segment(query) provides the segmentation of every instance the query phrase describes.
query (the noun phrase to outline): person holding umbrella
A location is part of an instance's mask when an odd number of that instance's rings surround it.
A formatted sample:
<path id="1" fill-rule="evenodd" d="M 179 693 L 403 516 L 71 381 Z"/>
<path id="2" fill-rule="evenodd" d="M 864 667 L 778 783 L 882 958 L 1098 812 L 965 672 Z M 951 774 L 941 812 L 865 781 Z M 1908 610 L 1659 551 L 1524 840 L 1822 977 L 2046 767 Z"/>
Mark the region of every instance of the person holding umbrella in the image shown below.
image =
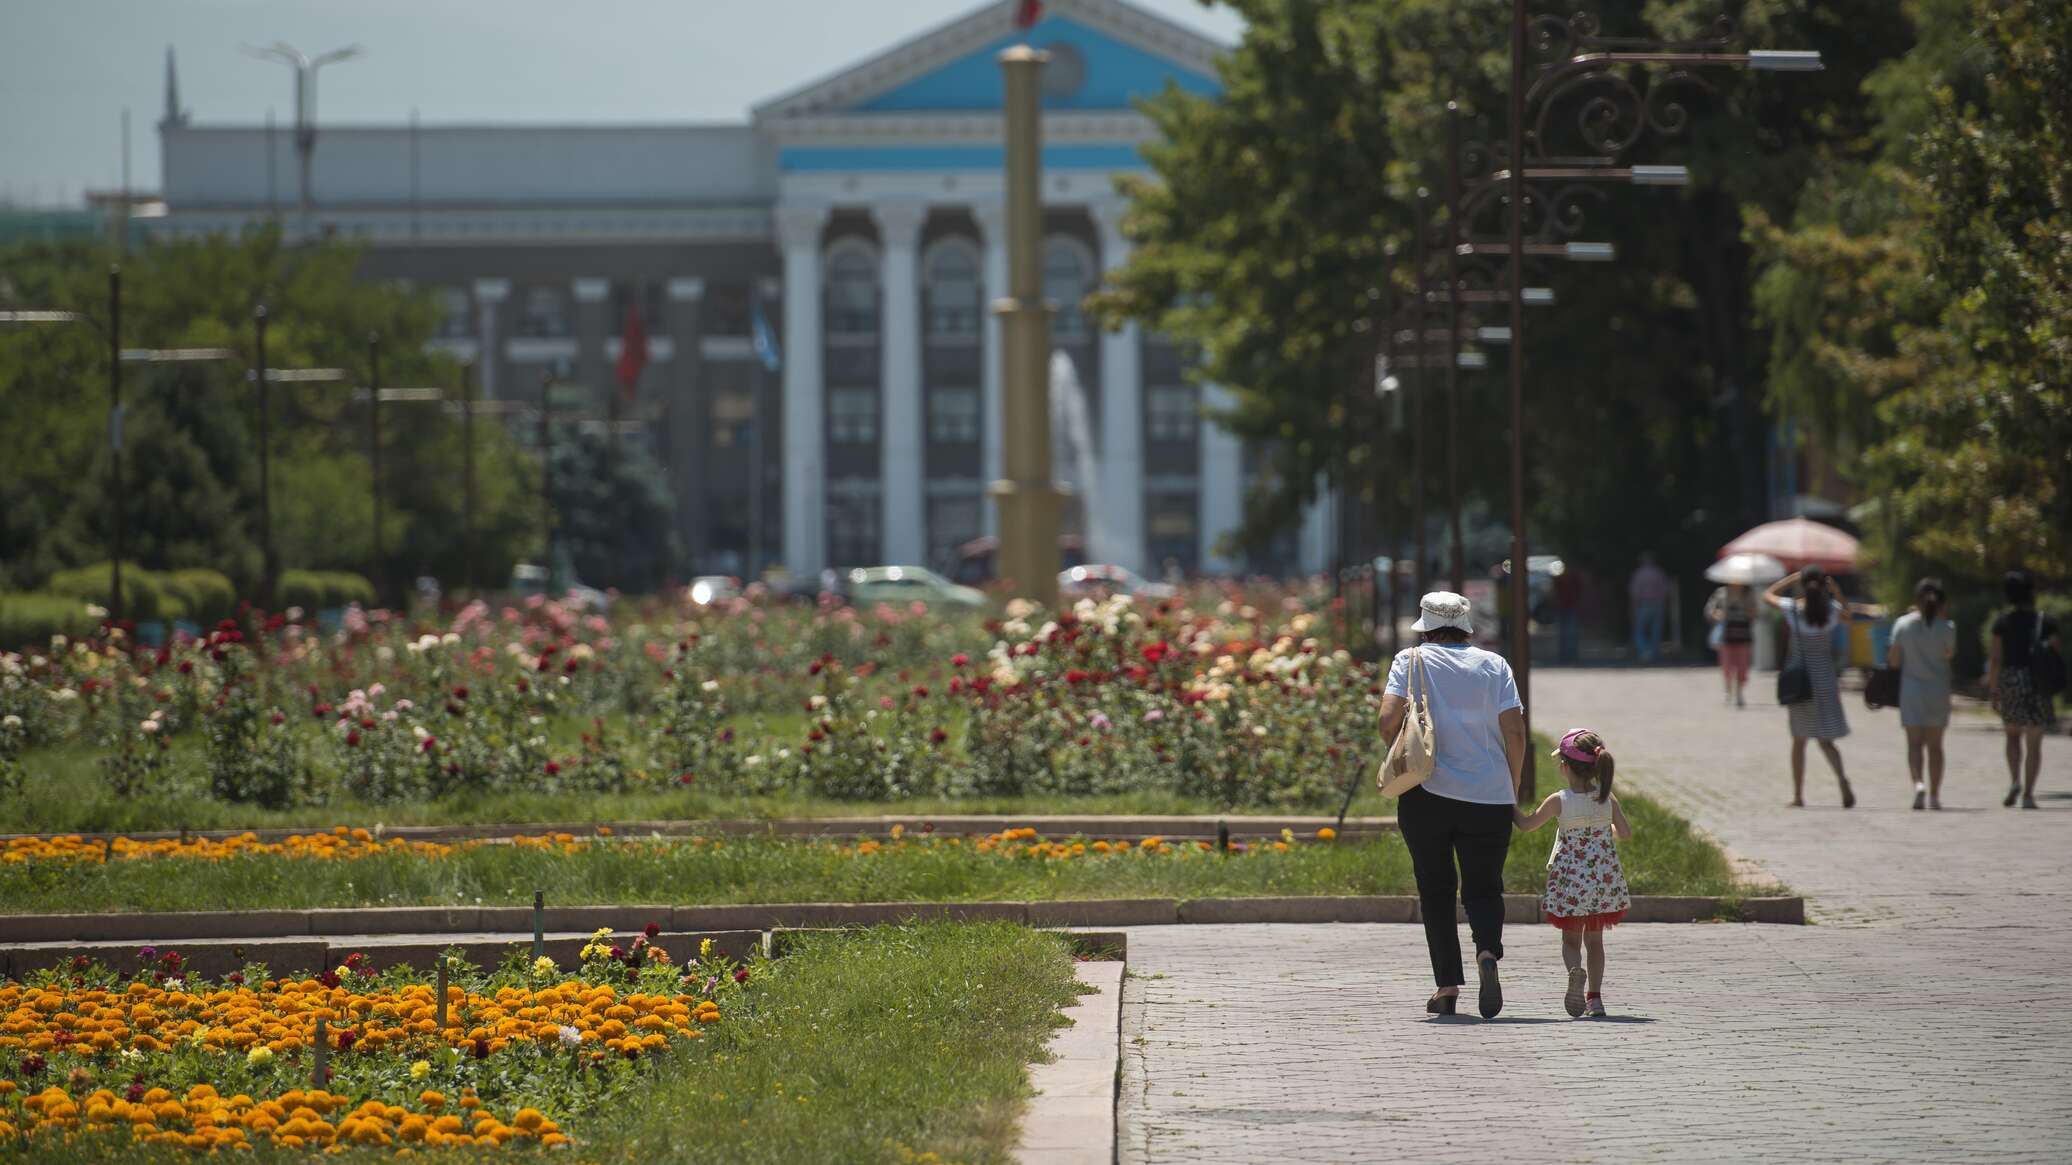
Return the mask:
<path id="1" fill-rule="evenodd" d="M 1714 626 L 1715 643 L 1722 672 L 1726 700 L 1738 707 L 1744 706 L 1759 604 L 1752 586 L 1782 577 L 1785 568 L 1773 558 L 1761 554 L 1734 554 L 1709 567 L 1705 577 L 1723 584 L 1708 598 L 1704 614 Z"/>

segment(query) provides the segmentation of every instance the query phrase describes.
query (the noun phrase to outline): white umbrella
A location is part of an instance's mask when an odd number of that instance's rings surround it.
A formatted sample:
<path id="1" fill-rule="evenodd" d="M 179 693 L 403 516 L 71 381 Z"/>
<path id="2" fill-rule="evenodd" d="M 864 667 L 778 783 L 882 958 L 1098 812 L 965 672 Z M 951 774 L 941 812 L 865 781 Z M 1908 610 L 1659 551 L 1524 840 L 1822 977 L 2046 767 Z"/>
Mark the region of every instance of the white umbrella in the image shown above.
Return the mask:
<path id="1" fill-rule="evenodd" d="M 1716 561 L 1705 573 L 1706 578 L 1715 582 L 1756 586 L 1764 586 L 1783 578 L 1788 572 L 1783 563 L 1768 554 L 1754 553 L 1736 553 Z"/>

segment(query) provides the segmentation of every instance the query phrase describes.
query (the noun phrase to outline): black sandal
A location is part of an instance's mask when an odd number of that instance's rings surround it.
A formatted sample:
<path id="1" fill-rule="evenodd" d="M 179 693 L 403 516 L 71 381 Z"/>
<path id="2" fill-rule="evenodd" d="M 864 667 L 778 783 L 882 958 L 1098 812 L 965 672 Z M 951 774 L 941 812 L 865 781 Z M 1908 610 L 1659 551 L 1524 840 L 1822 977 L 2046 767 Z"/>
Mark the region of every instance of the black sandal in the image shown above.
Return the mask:
<path id="1" fill-rule="evenodd" d="M 1425 1009 L 1427 1013 L 1435 1015 L 1455 1015 L 1458 995 L 1443 995 L 1435 993 L 1427 1002 Z"/>

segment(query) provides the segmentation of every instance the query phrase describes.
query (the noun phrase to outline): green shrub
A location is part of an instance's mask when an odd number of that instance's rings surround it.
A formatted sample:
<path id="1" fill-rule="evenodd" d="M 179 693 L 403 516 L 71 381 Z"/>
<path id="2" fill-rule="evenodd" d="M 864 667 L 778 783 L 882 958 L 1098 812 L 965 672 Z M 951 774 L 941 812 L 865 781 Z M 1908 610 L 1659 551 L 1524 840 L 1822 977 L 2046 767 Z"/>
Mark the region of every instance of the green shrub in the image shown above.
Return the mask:
<path id="1" fill-rule="evenodd" d="M 93 633 L 100 620 L 88 611 L 86 601 L 74 596 L 44 593 L 0 593 L 0 650 L 47 646 L 52 636 L 61 634 L 77 638 Z"/>
<path id="2" fill-rule="evenodd" d="M 323 575 L 319 572 L 300 570 L 289 570 L 281 573 L 276 586 L 276 603 L 283 610 L 292 607 L 300 607 L 311 613 L 329 606 L 329 592 Z"/>
<path id="3" fill-rule="evenodd" d="M 187 617 L 201 624 L 212 624 L 235 615 L 238 598 L 237 590 L 228 577 L 219 571 L 207 568 L 190 568 L 166 573 L 159 576 L 187 607 Z"/>
<path id="4" fill-rule="evenodd" d="M 123 571 L 124 617 L 134 621 L 143 622 L 185 616 L 185 606 L 167 592 L 161 576 L 130 563 L 125 563 Z M 111 589 L 111 563 L 105 561 L 53 574 L 44 587 L 44 591 L 104 607 L 109 604 Z M 167 614 L 168 604 L 180 607 L 178 614 Z"/>
<path id="5" fill-rule="evenodd" d="M 326 582 L 330 601 L 327 606 L 338 608 L 357 603 L 364 608 L 373 608 L 378 601 L 375 589 L 370 580 L 356 573 L 337 571 L 319 572 Z"/>

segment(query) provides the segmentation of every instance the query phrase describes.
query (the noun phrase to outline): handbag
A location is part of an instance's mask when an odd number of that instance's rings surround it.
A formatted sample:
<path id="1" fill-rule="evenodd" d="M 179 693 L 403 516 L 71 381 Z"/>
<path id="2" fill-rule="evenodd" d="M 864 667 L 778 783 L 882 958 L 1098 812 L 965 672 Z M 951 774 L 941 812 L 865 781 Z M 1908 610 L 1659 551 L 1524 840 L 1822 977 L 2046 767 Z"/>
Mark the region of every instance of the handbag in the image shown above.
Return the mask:
<path id="1" fill-rule="evenodd" d="M 1900 699 L 1901 681 L 1899 668 L 1877 668 L 1870 672 L 1864 692 L 1865 704 L 1872 710 L 1898 706 Z"/>
<path id="2" fill-rule="evenodd" d="M 1788 664 L 1779 672 L 1777 682 L 1777 700 L 1780 705 L 1790 705 L 1806 701 L 1812 697 L 1810 678 L 1803 663 Z M 1803 655 L 1805 647 L 1801 625 L 1794 611 L 1790 617 L 1791 630 L 1794 644 Z"/>
<path id="3" fill-rule="evenodd" d="M 1412 647 L 1410 661 L 1406 668 L 1406 694 L 1408 702 L 1404 722 L 1381 765 L 1376 778 L 1381 793 L 1386 796 L 1397 796 L 1425 782 L 1433 773 L 1436 762 L 1435 749 L 1436 745 L 1430 706 L 1430 688 L 1421 649 Z"/>
<path id="4" fill-rule="evenodd" d="M 2030 674 L 2039 693 L 2047 700 L 2061 692 L 2067 687 L 2067 666 L 2063 657 L 2050 644 L 2043 634 L 2044 615 L 2039 611 L 2034 613 L 2034 635 L 2031 646 L 2030 661 Z"/>

